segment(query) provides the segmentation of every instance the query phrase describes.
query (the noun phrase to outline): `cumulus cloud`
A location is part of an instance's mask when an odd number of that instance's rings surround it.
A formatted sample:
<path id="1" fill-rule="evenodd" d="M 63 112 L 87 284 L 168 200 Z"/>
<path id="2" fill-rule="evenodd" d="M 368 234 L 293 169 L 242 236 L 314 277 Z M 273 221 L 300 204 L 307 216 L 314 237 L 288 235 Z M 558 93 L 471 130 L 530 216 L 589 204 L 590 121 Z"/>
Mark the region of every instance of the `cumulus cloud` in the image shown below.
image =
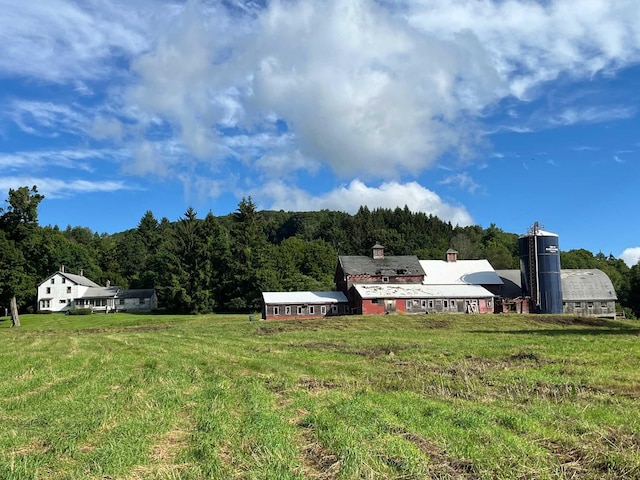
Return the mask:
<path id="1" fill-rule="evenodd" d="M 632 247 L 624 250 L 619 256 L 620 260 L 621 259 L 630 267 L 637 264 L 640 260 L 640 247 Z"/>
<path id="2" fill-rule="evenodd" d="M 465 226 L 473 223 L 471 216 L 464 207 L 450 205 L 443 201 L 437 194 L 415 182 L 401 183 L 395 182 L 384 182 L 378 187 L 371 187 L 359 180 L 353 180 L 349 184 L 336 189 L 322 195 L 314 196 L 303 190 L 291 186 L 283 182 L 274 181 L 253 192 L 254 198 L 263 203 L 263 207 L 275 210 L 313 211 L 325 209 L 356 213 L 360 206 L 366 206 L 371 209 L 378 208 L 402 208 L 406 205 L 410 210 L 434 215 L 453 224 Z"/>

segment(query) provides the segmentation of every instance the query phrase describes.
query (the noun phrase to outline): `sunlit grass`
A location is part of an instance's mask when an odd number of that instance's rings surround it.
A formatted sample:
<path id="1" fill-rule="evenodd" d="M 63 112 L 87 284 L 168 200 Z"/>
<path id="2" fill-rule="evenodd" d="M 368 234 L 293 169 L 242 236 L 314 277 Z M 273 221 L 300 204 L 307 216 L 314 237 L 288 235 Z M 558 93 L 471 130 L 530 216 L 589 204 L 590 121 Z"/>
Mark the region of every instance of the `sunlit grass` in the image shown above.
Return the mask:
<path id="1" fill-rule="evenodd" d="M 273 478 L 640 478 L 640 325 L 627 321 L 610 321 L 538 316 L 414 316 L 348 317 L 318 320 L 249 323 L 247 315 L 185 316 L 98 314 L 89 316 L 23 315 L 21 328 L 11 330 L 8 319 L 0 319 L 0 479 L 116 478 L 139 479 Z"/>

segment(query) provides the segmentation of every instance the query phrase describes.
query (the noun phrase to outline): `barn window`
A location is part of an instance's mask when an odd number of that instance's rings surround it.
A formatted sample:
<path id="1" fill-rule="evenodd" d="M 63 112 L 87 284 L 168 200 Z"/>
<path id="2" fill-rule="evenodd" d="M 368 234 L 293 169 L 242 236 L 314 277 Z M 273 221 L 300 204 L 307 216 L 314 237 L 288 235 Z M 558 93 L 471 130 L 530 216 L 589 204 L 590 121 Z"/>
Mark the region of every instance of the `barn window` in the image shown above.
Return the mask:
<path id="1" fill-rule="evenodd" d="M 581 302 L 574 302 L 574 307 L 576 308 L 580 308 L 581 306 Z"/>
<path id="2" fill-rule="evenodd" d="M 412 308 L 412 301 L 410 300 L 406 300 L 406 310 L 411 310 Z"/>
<path id="3" fill-rule="evenodd" d="M 326 307 L 327 306 L 323 305 L 321 307 L 321 314 L 324 315 L 326 314 Z"/>
<path id="4" fill-rule="evenodd" d="M 588 302 L 587 305 L 588 308 L 592 309 L 594 306 L 593 302 Z"/>
<path id="5" fill-rule="evenodd" d="M 387 276 L 383 277 L 382 278 L 382 282 L 384 283 L 388 283 L 389 281 L 389 277 L 385 277 Z"/>
<path id="6" fill-rule="evenodd" d="M 285 306 L 285 315 L 291 315 L 291 306 Z"/>
<path id="7" fill-rule="evenodd" d="M 338 312 L 338 306 L 336 305 L 332 305 L 331 307 L 331 311 L 333 314 L 337 314 Z"/>
<path id="8" fill-rule="evenodd" d="M 608 308 L 607 302 L 601 302 L 601 308 Z"/>
<path id="9" fill-rule="evenodd" d="M 379 300 L 376 298 L 374 299 L 372 299 L 371 302 L 373 304 L 378 304 Z"/>
<path id="10" fill-rule="evenodd" d="M 298 306 L 297 309 L 297 314 L 300 315 L 303 313 L 303 308 L 302 306 Z"/>
<path id="11" fill-rule="evenodd" d="M 454 299 L 450 300 L 450 307 L 452 308 L 456 308 L 456 300 L 452 300 Z"/>
<path id="12" fill-rule="evenodd" d="M 273 306 L 273 314 L 275 315 L 279 315 L 279 307 L 275 306 L 274 308 Z"/>
<path id="13" fill-rule="evenodd" d="M 308 312 L 309 314 L 313 314 L 315 313 L 315 309 L 314 306 L 309 306 L 308 308 Z"/>
<path id="14" fill-rule="evenodd" d="M 444 308 L 448 308 L 448 300 L 443 300 L 443 306 Z"/>
<path id="15" fill-rule="evenodd" d="M 421 306 L 423 309 L 426 308 L 427 304 L 427 301 L 426 300 L 422 300 L 421 302 Z"/>
<path id="16" fill-rule="evenodd" d="M 428 308 L 433 308 L 434 306 L 434 301 L 432 300 L 428 300 Z"/>

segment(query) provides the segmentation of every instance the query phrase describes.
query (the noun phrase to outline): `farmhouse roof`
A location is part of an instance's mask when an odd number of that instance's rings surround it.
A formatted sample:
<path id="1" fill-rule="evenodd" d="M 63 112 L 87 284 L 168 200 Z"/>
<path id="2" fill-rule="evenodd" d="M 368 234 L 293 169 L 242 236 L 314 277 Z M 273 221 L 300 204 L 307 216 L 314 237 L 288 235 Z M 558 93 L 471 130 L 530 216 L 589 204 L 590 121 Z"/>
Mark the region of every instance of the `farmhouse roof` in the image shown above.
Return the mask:
<path id="1" fill-rule="evenodd" d="M 78 285 L 89 287 L 100 287 L 100 285 L 96 283 L 84 276 L 80 275 L 63 272 L 58 271 L 48 277 L 47 277 L 46 281 L 58 274 L 66 278 L 72 282 Z"/>
<path id="2" fill-rule="evenodd" d="M 114 298 L 118 293 L 120 287 L 101 287 L 89 287 L 79 298 L 87 299 L 96 298 Z"/>
<path id="3" fill-rule="evenodd" d="M 565 270 L 561 270 L 561 284 L 563 296 L 563 300 L 568 301 L 593 300 L 616 300 L 617 296 L 611 280 L 603 271 L 596 269 L 569 269 Z"/>
<path id="4" fill-rule="evenodd" d="M 353 286 L 357 292 L 363 299 L 382 298 L 409 299 L 432 298 L 489 298 L 495 296 L 481 285 L 433 285 L 411 284 L 357 284 Z"/>
<path id="5" fill-rule="evenodd" d="M 339 262 L 345 274 L 350 275 L 362 275 L 387 276 L 406 275 L 423 276 L 424 272 L 420 264 L 418 257 L 413 255 L 407 255 L 405 256 L 386 256 L 383 258 L 373 258 L 365 256 L 339 256 Z"/>
<path id="6" fill-rule="evenodd" d="M 343 292 L 333 291 L 328 291 L 326 292 L 262 292 L 263 299 L 265 304 L 317 304 L 338 303 L 349 302 Z"/>
<path id="7" fill-rule="evenodd" d="M 154 289 L 133 289 L 129 290 L 123 290 L 118 293 L 117 298 L 150 298 L 154 295 L 155 291 Z"/>
<path id="8" fill-rule="evenodd" d="M 441 260 L 420 260 L 420 263 L 425 273 L 425 278 L 423 283 L 427 285 L 457 285 L 461 284 L 470 285 L 500 285 L 504 283 L 487 260 L 458 260 L 455 262 L 449 262 Z"/>

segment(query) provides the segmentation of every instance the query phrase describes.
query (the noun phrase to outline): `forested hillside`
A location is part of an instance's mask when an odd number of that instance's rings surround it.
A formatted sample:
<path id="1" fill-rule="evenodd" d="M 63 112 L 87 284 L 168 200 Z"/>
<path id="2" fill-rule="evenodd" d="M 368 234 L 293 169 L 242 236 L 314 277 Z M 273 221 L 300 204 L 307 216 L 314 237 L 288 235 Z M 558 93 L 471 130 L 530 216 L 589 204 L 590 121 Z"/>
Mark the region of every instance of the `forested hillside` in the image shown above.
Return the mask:
<path id="1" fill-rule="evenodd" d="M 382 243 L 390 255 L 414 254 L 423 259 L 443 259 L 445 251 L 453 246 L 461 259 L 488 259 L 495 269 L 518 268 L 517 234 L 505 232 L 493 224 L 487 228 L 476 226 L 458 227 L 432 216 L 405 208 L 371 210 L 362 206 L 355 215 L 331 211 L 308 212 L 258 211 L 250 198 L 242 200 L 233 214 L 217 218 L 210 211 L 203 216 L 190 207 L 178 220 L 158 219 L 148 210 L 139 221 L 137 228 L 111 235 L 94 232 L 85 227 L 40 226 L 37 221 L 37 207 L 44 197 L 34 188 L 21 187 L 10 191 L 4 208 L 0 210 L 0 306 L 8 306 L 13 296 L 22 311 L 32 310 L 35 304 L 36 286 L 63 264 L 67 271 L 75 273 L 82 269 L 85 276 L 101 284 L 107 281 L 125 288 L 157 288 L 160 306 L 169 311 L 191 313 L 257 311 L 260 307 L 261 291 L 330 290 L 334 288 L 333 277 L 338 255 L 368 255 L 373 244 Z M 640 266 L 629 268 L 622 260 L 581 249 L 561 253 L 562 268 L 600 268 L 611 277 L 622 304 L 640 316 Z"/>

